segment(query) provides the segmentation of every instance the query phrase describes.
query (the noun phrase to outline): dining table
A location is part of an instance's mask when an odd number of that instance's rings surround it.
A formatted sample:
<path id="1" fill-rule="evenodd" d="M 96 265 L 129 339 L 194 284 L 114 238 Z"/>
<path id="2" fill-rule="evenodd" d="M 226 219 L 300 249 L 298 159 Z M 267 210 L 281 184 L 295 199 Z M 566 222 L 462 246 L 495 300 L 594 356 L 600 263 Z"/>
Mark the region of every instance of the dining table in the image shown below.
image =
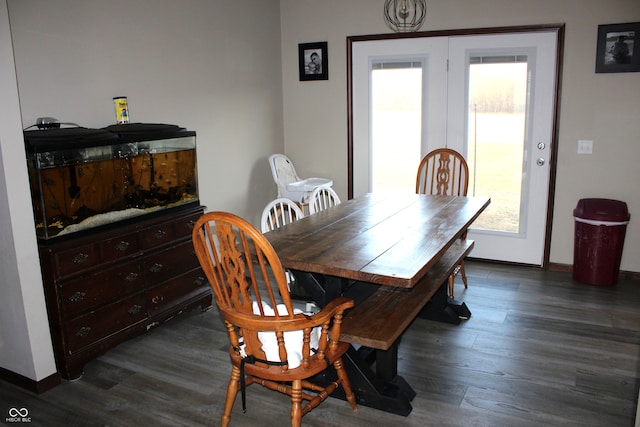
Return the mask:
<path id="1" fill-rule="evenodd" d="M 277 253 L 284 267 L 292 272 L 309 297 L 321 308 L 337 296 L 344 295 L 354 299 L 356 313 L 360 305 L 369 311 L 365 315 L 384 323 L 397 324 L 395 334 L 380 343 L 365 335 L 375 322 L 354 317 L 350 328 L 353 332 L 340 339 L 353 343 L 343 360 L 359 404 L 406 416 L 411 412 L 411 401 L 417 393 L 398 372 L 398 348 L 404 331 L 417 315 L 429 319 L 459 323 L 459 317 L 468 318 L 471 314 L 465 303 L 447 298 L 446 280 L 437 279 L 433 292 L 425 294 L 425 283 L 434 269 L 439 269 L 449 253 L 465 239 L 467 229 L 490 203 L 489 197 L 443 196 L 412 194 L 387 195 L 367 193 L 264 234 Z M 420 302 L 417 309 L 404 311 L 403 307 L 395 307 L 392 316 L 386 307 L 377 306 L 371 302 L 382 291 L 389 291 L 405 300 L 414 302 L 426 295 L 429 301 Z M 332 374 L 327 371 L 319 381 L 332 381 Z M 467 242 L 465 256 L 473 246 L 473 242 Z M 348 325 L 349 313 L 345 313 L 345 329 Z"/>

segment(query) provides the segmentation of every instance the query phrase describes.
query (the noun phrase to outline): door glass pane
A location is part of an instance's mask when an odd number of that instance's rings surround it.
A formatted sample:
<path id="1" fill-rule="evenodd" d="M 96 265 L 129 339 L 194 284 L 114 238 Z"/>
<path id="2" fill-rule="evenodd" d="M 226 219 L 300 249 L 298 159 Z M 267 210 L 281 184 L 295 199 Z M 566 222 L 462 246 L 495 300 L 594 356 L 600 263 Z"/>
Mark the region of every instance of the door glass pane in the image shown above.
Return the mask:
<path id="1" fill-rule="evenodd" d="M 391 63 L 387 62 L 374 64 L 372 72 L 371 99 L 371 139 L 371 191 L 377 193 L 396 194 L 400 192 L 414 192 L 417 167 L 420 161 L 421 149 L 422 85 L 422 67 L 420 63 L 413 62 Z"/>
<path id="2" fill-rule="evenodd" d="M 491 204 L 473 224 L 473 228 L 514 233 L 520 232 L 522 224 L 521 205 L 525 175 L 523 171 L 526 115 L 528 96 L 528 73 L 526 57 L 487 57 L 471 58 L 469 72 L 468 139 L 467 156 L 470 172 L 469 195 L 491 196 Z"/>

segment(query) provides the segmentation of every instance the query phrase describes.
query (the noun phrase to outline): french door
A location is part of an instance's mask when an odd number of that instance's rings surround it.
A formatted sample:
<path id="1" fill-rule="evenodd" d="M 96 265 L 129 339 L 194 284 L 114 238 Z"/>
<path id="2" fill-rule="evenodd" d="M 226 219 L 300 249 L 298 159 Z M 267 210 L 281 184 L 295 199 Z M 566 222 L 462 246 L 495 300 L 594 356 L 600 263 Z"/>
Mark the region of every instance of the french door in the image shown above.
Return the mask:
<path id="1" fill-rule="evenodd" d="M 446 37 L 420 38 L 364 41 L 353 44 L 352 51 L 352 174 L 352 196 L 374 191 L 415 192 L 415 172 L 422 156 L 438 143 L 446 140 L 446 95 L 448 42 Z M 394 171 L 403 175 L 402 180 L 386 184 L 381 178 L 392 176 Z M 389 173 L 382 173 L 379 169 L 386 169 Z"/>
<path id="2" fill-rule="evenodd" d="M 448 146 L 464 152 L 470 166 L 470 194 L 485 195 L 492 197 L 491 207 L 470 229 L 468 236 L 476 241 L 473 257 L 539 265 L 543 264 L 549 190 L 551 148 L 553 141 L 557 46 L 556 34 L 548 32 L 451 38 L 449 45 L 449 82 L 464 82 L 464 85 L 449 85 L 448 124 Z"/>
<path id="3" fill-rule="evenodd" d="M 477 242 L 472 257 L 537 265 L 544 264 L 550 187 L 551 159 L 554 151 L 555 101 L 556 97 L 558 34 L 557 29 L 544 31 L 360 41 L 352 43 L 350 70 L 352 123 L 350 139 L 351 159 L 350 189 L 353 196 L 369 192 L 396 192 L 414 191 L 416 169 L 421 157 L 434 148 L 447 146 L 463 153 L 470 167 L 469 195 L 492 197 L 491 205 L 472 226 L 468 236 Z"/>

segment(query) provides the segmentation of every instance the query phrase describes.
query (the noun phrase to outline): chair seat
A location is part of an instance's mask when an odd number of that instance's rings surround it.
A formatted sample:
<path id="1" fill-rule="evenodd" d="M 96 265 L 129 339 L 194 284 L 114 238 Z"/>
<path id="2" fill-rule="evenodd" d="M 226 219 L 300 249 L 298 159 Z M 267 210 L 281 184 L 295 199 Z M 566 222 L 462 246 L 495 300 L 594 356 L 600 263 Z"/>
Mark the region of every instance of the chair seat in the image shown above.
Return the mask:
<path id="1" fill-rule="evenodd" d="M 283 336 L 288 359 L 289 370 L 300 366 L 303 356 L 300 351 L 303 345 L 304 335 L 303 330 L 289 330 L 284 332 Z M 262 349 L 265 354 L 267 360 L 273 362 L 281 362 L 279 355 L 279 347 L 277 338 L 275 332 L 264 332 L 258 332 L 258 338 L 262 345 Z M 311 329 L 309 339 L 310 349 L 308 355 L 313 355 L 313 350 L 318 348 L 321 331 L 321 327 L 317 326 Z M 265 315 L 270 316 L 274 316 L 274 309 L 269 306 L 265 301 L 261 301 Z M 284 304 L 278 304 L 277 309 L 280 315 L 285 315 L 289 312 Z M 260 315 L 257 302 L 253 302 L 253 314 Z M 301 309 L 294 308 L 294 314 L 305 314 Z"/>
<path id="2" fill-rule="evenodd" d="M 312 177 L 314 178 L 308 178 L 286 184 L 287 190 L 297 192 L 309 192 L 313 191 L 316 187 L 323 186 L 332 186 L 334 182 L 330 179 Z"/>
<path id="3" fill-rule="evenodd" d="M 315 188 L 319 186 L 332 186 L 334 182 L 330 179 L 314 177 L 304 179 L 299 177 L 291 160 L 283 154 L 274 154 L 269 157 L 269 162 L 273 178 L 277 186 L 279 198 L 287 198 L 292 200 L 297 203 L 306 204 L 310 192 Z"/>
<path id="4" fill-rule="evenodd" d="M 327 359 L 331 365 L 342 356 L 348 349 L 350 344 L 346 342 L 339 342 L 335 351 L 326 351 L 325 355 L 327 360 L 316 357 L 310 358 L 310 362 L 308 367 L 299 366 L 293 369 L 283 370 L 281 366 L 269 365 L 259 363 L 253 364 L 245 364 L 244 369 L 246 374 L 262 378 L 266 377 L 271 380 L 278 381 L 285 381 L 289 382 L 296 379 L 305 378 L 321 373 L 328 368 Z M 229 351 L 230 357 L 233 364 L 240 368 L 242 357 L 230 346 Z"/>

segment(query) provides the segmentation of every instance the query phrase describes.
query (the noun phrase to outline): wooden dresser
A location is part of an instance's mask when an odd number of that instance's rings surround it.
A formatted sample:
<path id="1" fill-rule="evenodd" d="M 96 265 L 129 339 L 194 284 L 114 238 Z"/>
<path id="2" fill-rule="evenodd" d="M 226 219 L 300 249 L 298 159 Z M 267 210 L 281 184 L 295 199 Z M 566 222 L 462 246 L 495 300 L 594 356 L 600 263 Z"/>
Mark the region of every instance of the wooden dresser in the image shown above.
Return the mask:
<path id="1" fill-rule="evenodd" d="M 199 306 L 203 310 L 210 308 L 212 303 L 211 291 L 195 256 L 191 240 L 191 231 L 196 219 L 205 212 L 202 206 L 197 205 L 171 209 L 86 232 L 40 243 L 39 248 L 49 320 L 58 370 L 64 378 L 75 379 L 82 375 L 84 364 L 129 338 L 144 333 L 183 312 Z"/>

